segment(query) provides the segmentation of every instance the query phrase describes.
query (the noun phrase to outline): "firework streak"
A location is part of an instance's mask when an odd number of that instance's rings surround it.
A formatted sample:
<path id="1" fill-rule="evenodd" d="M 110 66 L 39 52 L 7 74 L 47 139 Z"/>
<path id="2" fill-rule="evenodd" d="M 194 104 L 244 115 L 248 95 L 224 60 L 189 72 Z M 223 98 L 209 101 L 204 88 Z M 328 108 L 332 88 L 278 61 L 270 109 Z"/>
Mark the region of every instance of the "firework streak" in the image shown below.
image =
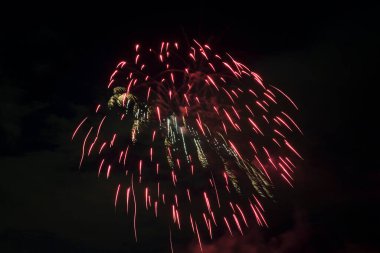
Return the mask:
<path id="1" fill-rule="evenodd" d="M 202 251 L 202 240 L 206 237 L 213 238 L 215 230 L 224 228 L 230 235 L 243 234 L 254 222 L 261 226 L 268 226 L 262 201 L 272 198 L 273 182 L 276 178 L 293 187 L 293 174 L 297 160 L 303 159 L 290 138 L 302 131 L 290 114 L 298 110 L 296 104 L 279 88 L 264 83 L 261 77 L 229 54 L 217 54 L 209 46 L 193 40 L 190 46 L 182 47 L 177 43 L 163 42 L 155 49 L 136 45 L 129 60 L 120 62 L 112 74 L 106 87 L 107 101 L 97 105 L 92 116 L 85 117 L 73 132 L 72 140 L 80 130 L 83 138 L 80 166 L 86 157 L 93 155 L 99 160 L 98 176 L 117 182 L 114 203 L 116 209 L 123 199 L 126 212 L 133 217 L 134 237 L 138 241 L 138 215 L 148 215 L 168 222 L 171 248 L 173 229 L 191 229 Z"/>

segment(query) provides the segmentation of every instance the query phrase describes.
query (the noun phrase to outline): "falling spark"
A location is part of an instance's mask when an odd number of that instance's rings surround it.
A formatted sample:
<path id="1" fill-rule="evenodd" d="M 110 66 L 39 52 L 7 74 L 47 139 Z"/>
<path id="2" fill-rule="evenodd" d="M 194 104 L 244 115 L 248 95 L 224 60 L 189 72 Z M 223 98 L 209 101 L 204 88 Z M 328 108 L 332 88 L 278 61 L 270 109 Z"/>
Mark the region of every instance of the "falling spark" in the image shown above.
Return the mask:
<path id="1" fill-rule="evenodd" d="M 116 208 L 118 199 L 120 188 L 120 184 L 119 184 L 116 191 L 115 200 L 114 205 L 116 210 Z"/>

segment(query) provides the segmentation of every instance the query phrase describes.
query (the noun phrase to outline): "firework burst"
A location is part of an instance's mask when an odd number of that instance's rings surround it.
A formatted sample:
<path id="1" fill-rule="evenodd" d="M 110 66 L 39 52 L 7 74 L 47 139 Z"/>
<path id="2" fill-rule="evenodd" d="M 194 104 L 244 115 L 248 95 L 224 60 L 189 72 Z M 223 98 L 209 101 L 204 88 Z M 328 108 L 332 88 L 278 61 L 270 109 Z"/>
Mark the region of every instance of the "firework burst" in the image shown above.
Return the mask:
<path id="1" fill-rule="evenodd" d="M 143 206 L 146 210 L 143 215 L 169 216 L 170 244 L 173 229 L 191 228 L 201 247 L 202 230 L 212 239 L 215 227 L 221 226 L 232 235 L 239 233 L 243 235 L 253 220 L 260 226 L 268 226 L 261 200 L 272 198 L 273 177 L 277 176 L 293 188 L 293 174 L 297 160 L 303 159 L 287 136 L 292 137 L 297 132 L 302 133 L 301 129 L 290 115 L 299 108 L 280 88 L 265 84 L 260 76 L 228 53 L 219 54 L 214 52 L 210 46 L 193 40 L 187 48 L 172 42 L 163 42 L 156 48 L 146 48 L 136 45 L 129 60 L 120 62 L 112 74 L 106 88 L 108 96 L 105 102 L 97 105 L 92 117 L 84 118 L 73 133 L 72 140 L 80 130 L 84 130 L 80 167 L 87 156 L 94 155 L 99 160 L 98 176 L 117 180 L 114 204 L 116 208 L 121 199 L 125 199 L 126 212 L 133 214 L 134 238 L 138 240 L 137 217 L 137 207 Z"/>

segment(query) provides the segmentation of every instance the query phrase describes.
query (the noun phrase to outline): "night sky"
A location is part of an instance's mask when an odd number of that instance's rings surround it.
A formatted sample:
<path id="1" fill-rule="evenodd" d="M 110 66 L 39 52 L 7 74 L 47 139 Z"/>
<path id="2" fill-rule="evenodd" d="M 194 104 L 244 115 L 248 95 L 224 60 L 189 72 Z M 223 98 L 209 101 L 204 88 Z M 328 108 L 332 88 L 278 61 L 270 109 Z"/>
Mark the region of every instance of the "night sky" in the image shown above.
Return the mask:
<path id="1" fill-rule="evenodd" d="M 301 108 L 298 118 L 305 135 L 296 141 L 305 159 L 296 173 L 296 189 L 284 188 L 269 208 L 270 229 L 252 228 L 245 237 L 232 238 L 222 234 L 211 243 L 205 243 L 203 252 L 379 252 L 379 193 L 380 195 L 378 105 L 380 31 L 378 18 L 380 7 L 360 2 L 354 5 L 311 2 L 306 1 L 303 5 L 296 4 L 254 3 L 250 6 L 234 1 L 224 4 L 206 4 L 202 1 L 150 4 L 149 3 L 100 6 L 16 6 L 2 9 L 0 31 L 0 169 L 0 252 L 170 252 L 168 236 L 150 219 L 141 217 L 139 226 L 140 240 L 135 244 L 129 216 L 121 211 L 114 211 L 114 184 L 98 178 L 91 162 L 79 172 L 80 144 L 70 142 L 72 132 L 76 125 L 103 95 L 102 91 L 114 67 L 137 42 L 157 44 L 164 40 L 185 40 L 195 38 L 206 41 L 221 51 L 227 50 L 260 73 L 266 83 L 275 84 L 287 92 Z M 173 235 L 175 252 L 198 252 L 196 241 L 186 233 Z"/>

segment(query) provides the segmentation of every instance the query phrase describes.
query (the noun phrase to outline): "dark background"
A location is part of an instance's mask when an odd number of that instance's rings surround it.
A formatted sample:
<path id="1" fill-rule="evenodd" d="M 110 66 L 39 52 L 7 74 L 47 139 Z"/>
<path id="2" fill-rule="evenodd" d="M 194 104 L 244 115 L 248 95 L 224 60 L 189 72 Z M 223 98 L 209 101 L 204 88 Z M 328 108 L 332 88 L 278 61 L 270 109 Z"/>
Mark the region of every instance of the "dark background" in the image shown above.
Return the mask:
<path id="1" fill-rule="evenodd" d="M 195 1 L 171 3 L 129 3 L 100 6 L 30 5 L 19 5 L 1 9 L 0 60 L 0 145 L 0 252 L 170 252 L 168 238 L 147 220 L 140 226 L 141 240 L 135 244 L 129 220 L 124 213 L 113 209 L 113 185 L 104 181 L 99 183 L 95 172 L 77 170 L 79 144 L 69 142 L 72 131 L 81 118 L 95 104 L 115 65 L 136 42 L 159 43 L 164 39 L 184 40 L 194 38 L 209 42 L 215 48 L 228 51 L 261 74 L 266 82 L 276 84 L 292 96 L 301 108 L 299 116 L 305 135 L 298 143 L 306 160 L 296 174 L 296 188 L 284 192 L 270 209 L 270 228 L 263 230 L 252 228 L 246 237 L 232 239 L 222 236 L 209 245 L 205 245 L 205 252 L 378 252 L 379 208 L 379 133 L 378 126 L 379 44 L 379 6 L 359 2 L 353 5 L 312 2 L 302 4 L 250 3 L 232 1 L 227 4 L 210 4 Z M 198 246 L 187 236 L 174 235 L 176 252 L 197 252 Z"/>

